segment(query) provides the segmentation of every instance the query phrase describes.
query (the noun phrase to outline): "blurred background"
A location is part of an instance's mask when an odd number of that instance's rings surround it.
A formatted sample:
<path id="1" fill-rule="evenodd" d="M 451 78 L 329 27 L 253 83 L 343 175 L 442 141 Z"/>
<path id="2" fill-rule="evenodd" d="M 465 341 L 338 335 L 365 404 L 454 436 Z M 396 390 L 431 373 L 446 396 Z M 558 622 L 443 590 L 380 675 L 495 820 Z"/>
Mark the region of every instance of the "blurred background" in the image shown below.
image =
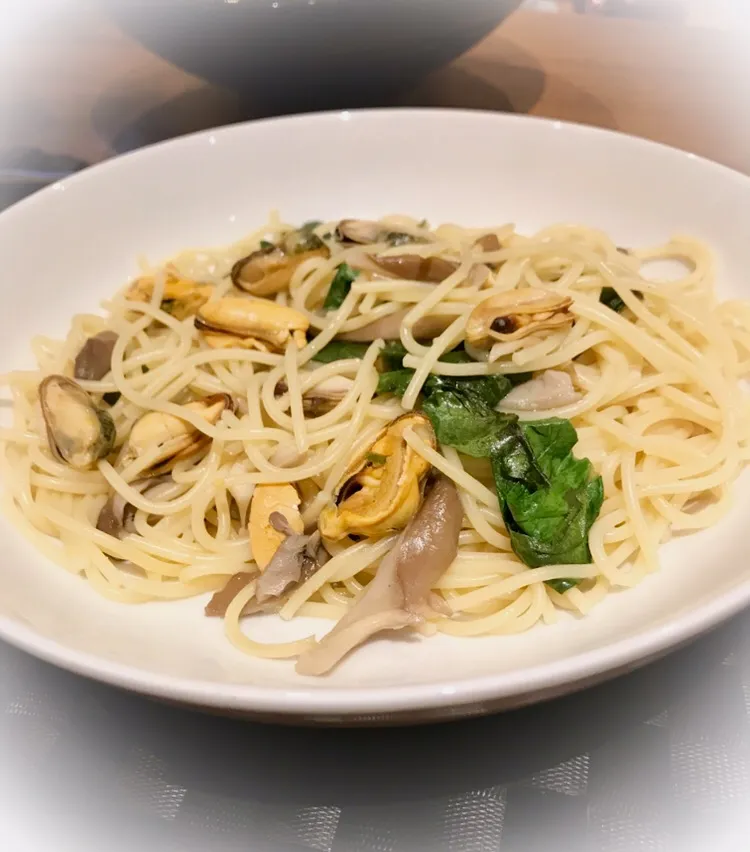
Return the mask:
<path id="1" fill-rule="evenodd" d="M 386 105 L 460 106 L 537 114 L 613 127 L 684 147 L 742 169 L 750 157 L 745 113 L 735 109 L 749 93 L 744 55 L 750 14 L 746 0 L 376 0 L 25 0 L 4 5 L 0 36 L 0 205 L 8 204 L 58 176 L 138 146 L 202 128 L 249 118 L 314 109 Z"/>
<path id="2" fill-rule="evenodd" d="M 482 720 L 405 731 L 293 731 L 197 716 L 78 679 L 0 645 L 0 850 L 11 852 L 230 851 L 413 852 L 747 852 L 750 842 L 750 618 L 743 616 L 665 660 L 601 687 L 538 707 Z M 597 125 L 664 142 L 750 173 L 750 2 L 746 0 L 21 0 L 0 5 L 0 209 L 74 172 L 125 151 L 207 127 L 293 111 L 381 106 L 461 107 L 527 114 Z"/>

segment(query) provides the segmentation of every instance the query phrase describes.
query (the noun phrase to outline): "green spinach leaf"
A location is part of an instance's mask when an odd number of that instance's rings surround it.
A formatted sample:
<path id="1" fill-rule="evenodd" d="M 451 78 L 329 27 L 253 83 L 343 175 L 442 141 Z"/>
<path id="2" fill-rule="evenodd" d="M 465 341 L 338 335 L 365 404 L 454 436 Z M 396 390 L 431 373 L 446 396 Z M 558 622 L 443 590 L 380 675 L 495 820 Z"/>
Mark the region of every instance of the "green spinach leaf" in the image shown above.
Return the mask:
<path id="1" fill-rule="evenodd" d="M 410 369 L 403 368 L 385 372 L 380 375 L 376 392 L 377 394 L 391 393 L 402 397 L 406 391 L 415 371 Z"/>
<path id="2" fill-rule="evenodd" d="M 317 220 L 313 220 L 304 223 L 298 230 L 294 236 L 292 248 L 293 253 L 297 254 L 322 248 L 324 244 L 318 236 L 312 232 L 322 223 Z"/>
<path id="3" fill-rule="evenodd" d="M 521 374 L 511 377 L 499 374 L 490 376 L 476 376 L 458 377 L 430 375 L 422 387 L 422 409 L 431 420 L 438 441 L 473 457 L 487 457 L 499 431 L 504 428 L 508 420 L 508 415 L 495 411 L 496 407 L 515 385 L 529 379 L 532 374 Z M 406 368 L 389 370 L 380 376 L 377 392 L 403 396 L 414 374 L 414 370 Z M 470 363 L 473 359 L 464 351 L 459 349 L 445 354 L 439 360 L 451 363 Z"/>
<path id="4" fill-rule="evenodd" d="M 475 393 L 470 387 L 433 390 L 424 400 L 422 406 L 424 412 L 429 417 L 438 440 L 442 444 L 454 447 L 460 452 L 476 458 L 487 458 L 498 435 L 515 416 L 498 412 L 487 406 L 483 399 L 483 391 Z"/>
<path id="5" fill-rule="evenodd" d="M 604 287 L 601 292 L 599 301 L 612 310 L 618 313 L 625 309 L 626 305 L 615 289 L 611 287 Z M 633 290 L 633 294 L 638 298 L 643 300 L 643 293 L 637 290 Z"/>
<path id="6" fill-rule="evenodd" d="M 363 358 L 370 344 L 366 343 L 352 342 L 336 340 L 332 340 L 315 355 L 311 360 L 322 363 L 330 363 L 338 360 L 355 359 L 359 359 Z"/>
<path id="7" fill-rule="evenodd" d="M 338 309 L 343 303 L 351 288 L 352 284 L 359 274 L 359 271 L 354 269 L 346 263 L 342 263 L 337 268 L 336 274 L 331 284 L 323 306 L 325 310 L 331 310 Z"/>
<path id="8" fill-rule="evenodd" d="M 576 431 L 569 421 L 553 418 L 548 420 L 523 423 L 514 418 L 498 436 L 491 450 L 490 457 L 501 509 L 514 551 L 524 563 L 533 568 L 553 564 L 585 564 L 591 561 L 588 539 L 589 531 L 601 508 L 603 500 L 603 485 L 601 477 L 595 475 L 589 459 L 575 459 L 571 452 L 577 441 Z M 555 580 L 551 586 L 563 592 L 577 584 L 577 580 Z"/>
<path id="9" fill-rule="evenodd" d="M 378 363 L 378 367 L 381 372 L 387 372 L 391 370 L 400 370 L 403 366 L 403 360 L 407 353 L 407 350 L 399 340 L 387 341 L 379 353 Z"/>

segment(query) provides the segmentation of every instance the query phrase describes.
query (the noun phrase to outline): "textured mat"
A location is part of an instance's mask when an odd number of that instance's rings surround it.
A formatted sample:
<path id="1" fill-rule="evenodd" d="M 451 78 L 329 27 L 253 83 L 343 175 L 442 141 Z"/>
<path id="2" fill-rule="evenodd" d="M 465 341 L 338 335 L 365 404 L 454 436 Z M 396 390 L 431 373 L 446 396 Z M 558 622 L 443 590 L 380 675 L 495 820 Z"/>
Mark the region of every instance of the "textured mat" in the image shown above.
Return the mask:
<path id="1" fill-rule="evenodd" d="M 645 669 L 584 693 L 505 715 L 432 727 L 384 730 L 304 730 L 252 725 L 169 708 L 56 670 L 6 646 L 0 646 L 0 848 L 3 852 L 156 850 L 173 852 L 292 852 L 302 850 L 325 852 L 633 852 L 738 852 L 750 849 L 750 622 L 745 615 L 692 646 Z"/>

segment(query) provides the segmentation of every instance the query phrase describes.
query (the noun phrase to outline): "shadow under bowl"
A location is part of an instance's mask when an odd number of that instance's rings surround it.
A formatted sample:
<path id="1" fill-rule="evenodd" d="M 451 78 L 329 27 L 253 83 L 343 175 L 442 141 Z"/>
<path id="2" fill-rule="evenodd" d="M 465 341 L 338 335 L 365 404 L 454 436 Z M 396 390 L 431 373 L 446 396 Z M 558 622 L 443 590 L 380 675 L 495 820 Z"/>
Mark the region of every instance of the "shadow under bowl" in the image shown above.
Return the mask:
<path id="1" fill-rule="evenodd" d="M 495 28 L 508 14 L 520 5 L 521 0 L 99 0 L 119 26 L 152 51 L 198 77 L 240 93 L 266 112 L 288 112 L 374 105 L 462 54 Z"/>

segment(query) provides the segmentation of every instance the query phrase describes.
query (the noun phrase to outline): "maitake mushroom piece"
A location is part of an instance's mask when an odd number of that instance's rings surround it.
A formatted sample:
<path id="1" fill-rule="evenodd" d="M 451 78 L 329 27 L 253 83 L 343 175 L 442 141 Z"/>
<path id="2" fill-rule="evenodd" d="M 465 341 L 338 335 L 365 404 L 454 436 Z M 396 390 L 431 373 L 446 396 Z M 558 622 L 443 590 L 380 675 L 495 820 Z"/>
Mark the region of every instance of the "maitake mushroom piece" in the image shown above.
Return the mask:
<path id="1" fill-rule="evenodd" d="M 441 475 L 431 485 L 419 510 L 381 563 L 374 578 L 359 601 L 320 642 L 299 658 L 296 669 L 299 674 L 315 676 L 324 674 L 336 665 L 345 655 L 374 635 L 385 630 L 397 630 L 414 626 L 431 612 L 431 590 L 456 557 L 463 518 L 463 511 L 456 487 L 452 481 Z"/>

